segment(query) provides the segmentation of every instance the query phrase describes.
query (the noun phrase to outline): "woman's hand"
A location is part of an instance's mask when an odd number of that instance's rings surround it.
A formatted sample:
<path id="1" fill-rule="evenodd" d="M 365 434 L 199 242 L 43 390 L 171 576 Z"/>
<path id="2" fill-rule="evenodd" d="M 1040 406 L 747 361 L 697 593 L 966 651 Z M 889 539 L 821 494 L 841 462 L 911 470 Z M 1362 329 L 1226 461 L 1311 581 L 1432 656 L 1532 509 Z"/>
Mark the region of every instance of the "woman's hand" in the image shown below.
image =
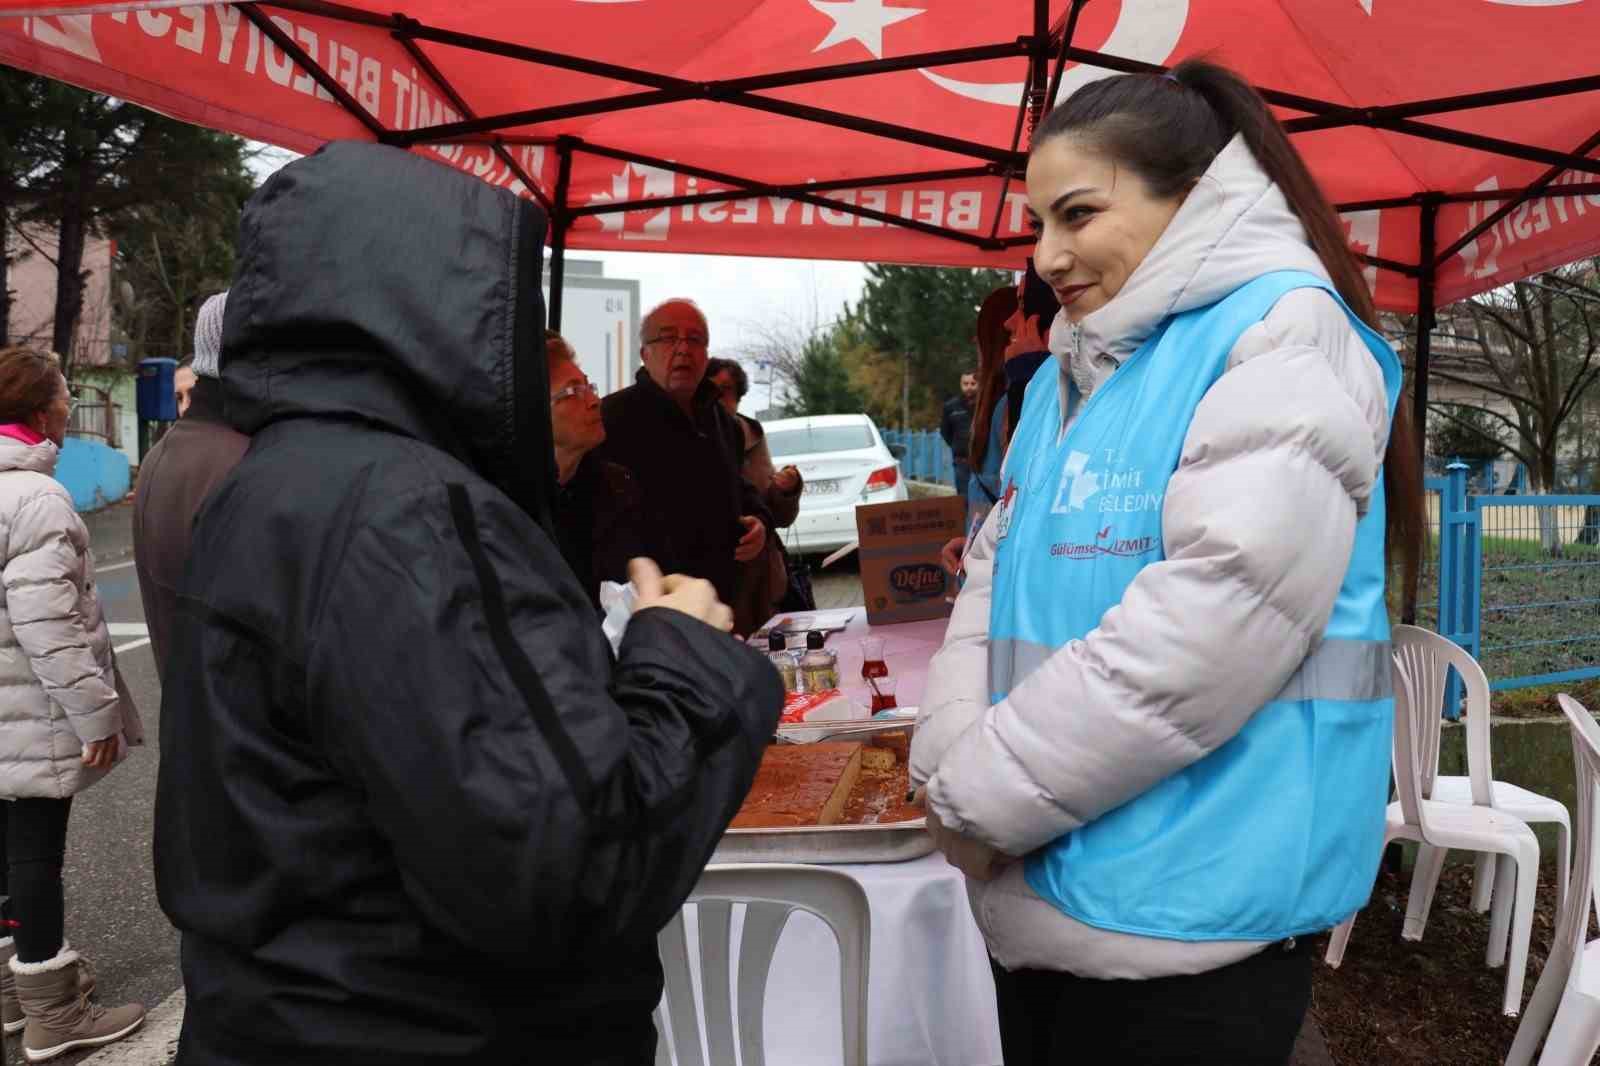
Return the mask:
<path id="1" fill-rule="evenodd" d="M 735 560 L 742 563 L 748 562 L 759 556 L 766 546 L 766 527 L 760 519 L 749 515 L 744 515 L 739 520 L 745 531 L 736 546 Z"/>
<path id="2" fill-rule="evenodd" d="M 961 570 L 962 558 L 966 545 L 966 537 L 956 537 L 947 542 L 941 550 L 940 559 L 943 569 L 951 576 L 959 576 Z"/>
<path id="3" fill-rule="evenodd" d="M 113 736 L 102 740 L 90 742 L 84 745 L 81 758 L 84 765 L 93 769 L 104 769 L 109 768 L 114 764 L 117 748 L 117 738 Z"/>
<path id="4" fill-rule="evenodd" d="M 707 581 L 678 574 L 663 577 L 659 568 L 652 559 L 636 558 L 629 562 L 629 577 L 636 590 L 635 612 L 650 607 L 661 607 L 678 611 L 725 632 L 732 631 L 733 617 L 732 610 L 718 600 L 715 588 Z"/>
<path id="5" fill-rule="evenodd" d="M 956 833 L 946 828 L 932 809 L 926 809 L 926 827 L 936 846 L 948 861 L 965 875 L 976 880 L 987 882 L 997 876 L 1007 867 L 1015 862 L 1016 858 L 998 851 L 982 841 Z M 912 804 L 925 807 L 926 788 L 918 788 L 912 798 Z"/>

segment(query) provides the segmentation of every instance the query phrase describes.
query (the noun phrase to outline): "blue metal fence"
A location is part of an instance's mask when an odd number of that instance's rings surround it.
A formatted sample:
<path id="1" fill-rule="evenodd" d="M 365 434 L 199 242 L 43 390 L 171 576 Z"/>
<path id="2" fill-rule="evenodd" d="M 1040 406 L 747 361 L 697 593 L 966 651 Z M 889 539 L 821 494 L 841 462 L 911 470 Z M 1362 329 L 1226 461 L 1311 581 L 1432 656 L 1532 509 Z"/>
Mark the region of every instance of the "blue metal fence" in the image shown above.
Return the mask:
<path id="1" fill-rule="evenodd" d="M 1464 647 L 1482 663 L 1494 689 L 1500 690 L 1600 677 L 1600 495 L 1468 495 L 1469 467 L 1454 463 L 1443 478 L 1429 478 L 1430 506 L 1438 515 L 1437 596 L 1436 630 Z"/>
<path id="2" fill-rule="evenodd" d="M 950 450 L 937 431 L 929 430 L 906 431 L 885 429 L 880 432 L 887 445 L 905 445 L 906 454 L 900 463 L 903 475 L 908 479 L 954 485 L 954 471 Z"/>

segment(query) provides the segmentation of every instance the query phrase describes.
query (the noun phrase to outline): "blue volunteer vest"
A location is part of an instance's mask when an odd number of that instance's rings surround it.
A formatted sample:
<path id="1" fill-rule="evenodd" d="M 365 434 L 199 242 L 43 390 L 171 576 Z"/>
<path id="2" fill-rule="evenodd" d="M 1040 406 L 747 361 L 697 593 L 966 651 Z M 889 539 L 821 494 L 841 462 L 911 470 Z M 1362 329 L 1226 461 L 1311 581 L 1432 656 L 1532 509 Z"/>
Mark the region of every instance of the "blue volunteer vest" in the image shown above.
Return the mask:
<path id="1" fill-rule="evenodd" d="M 1025 878 L 1038 895 L 1078 921 L 1107 930 L 1182 940 L 1273 940 L 1331 927 L 1363 906 L 1373 883 L 1383 838 L 1393 710 L 1385 590 L 1385 507 L 1381 477 L 1356 534 L 1353 554 L 1321 645 L 1272 699 L 1225 745 L 1122 805 L 1032 854 L 1025 863 Z M 997 704 L 1056 649 L 1091 632 L 1144 566 L 1163 560 L 1162 503 L 1197 405 L 1223 372 L 1235 341 L 1292 288 L 1331 286 L 1309 273 L 1282 271 L 1261 276 L 1214 304 L 1171 317 L 1085 401 L 1064 437 L 1058 365 L 1051 359 L 1033 376 L 1007 461 L 991 607 L 989 683 Z M 1382 368 L 1391 414 L 1400 389 L 1401 367 L 1390 345 L 1351 314 L 1351 321 Z M 1239 648 L 1239 669 L 1250 670 L 1250 648 Z"/>

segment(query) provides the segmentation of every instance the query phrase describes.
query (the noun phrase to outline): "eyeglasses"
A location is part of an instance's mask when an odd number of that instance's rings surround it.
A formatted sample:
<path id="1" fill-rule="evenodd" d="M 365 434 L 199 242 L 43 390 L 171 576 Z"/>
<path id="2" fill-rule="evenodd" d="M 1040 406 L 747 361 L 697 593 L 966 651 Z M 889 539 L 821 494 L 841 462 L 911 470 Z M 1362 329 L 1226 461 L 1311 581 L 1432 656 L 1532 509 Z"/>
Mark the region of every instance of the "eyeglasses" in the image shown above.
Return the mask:
<path id="1" fill-rule="evenodd" d="M 655 337 L 644 340 L 645 345 L 662 344 L 674 349 L 680 342 L 692 350 L 706 349 L 709 342 L 707 335 L 697 334 L 680 335 L 676 333 L 663 332 Z"/>
<path id="2" fill-rule="evenodd" d="M 592 397 L 598 394 L 596 387 L 586 378 L 565 387 L 551 394 L 550 401 L 554 405 L 570 397 L 577 396 Z"/>

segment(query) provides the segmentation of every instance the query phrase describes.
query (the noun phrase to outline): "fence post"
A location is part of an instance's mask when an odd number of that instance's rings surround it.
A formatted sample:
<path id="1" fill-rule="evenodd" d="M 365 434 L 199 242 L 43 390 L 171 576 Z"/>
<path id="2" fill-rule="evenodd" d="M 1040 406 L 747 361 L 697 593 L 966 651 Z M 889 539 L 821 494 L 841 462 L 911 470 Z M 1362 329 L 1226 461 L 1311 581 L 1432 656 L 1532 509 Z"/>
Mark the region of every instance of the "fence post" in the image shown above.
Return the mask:
<path id="1" fill-rule="evenodd" d="M 1467 633 L 1466 585 L 1474 569 L 1468 564 L 1466 519 L 1467 505 L 1466 493 L 1468 466 L 1457 459 L 1446 467 L 1445 488 L 1440 497 L 1440 558 L 1438 600 L 1439 633 L 1455 643 L 1466 643 Z M 1451 721 L 1459 719 L 1462 693 L 1461 682 L 1452 667 L 1448 675 L 1442 712 Z"/>

